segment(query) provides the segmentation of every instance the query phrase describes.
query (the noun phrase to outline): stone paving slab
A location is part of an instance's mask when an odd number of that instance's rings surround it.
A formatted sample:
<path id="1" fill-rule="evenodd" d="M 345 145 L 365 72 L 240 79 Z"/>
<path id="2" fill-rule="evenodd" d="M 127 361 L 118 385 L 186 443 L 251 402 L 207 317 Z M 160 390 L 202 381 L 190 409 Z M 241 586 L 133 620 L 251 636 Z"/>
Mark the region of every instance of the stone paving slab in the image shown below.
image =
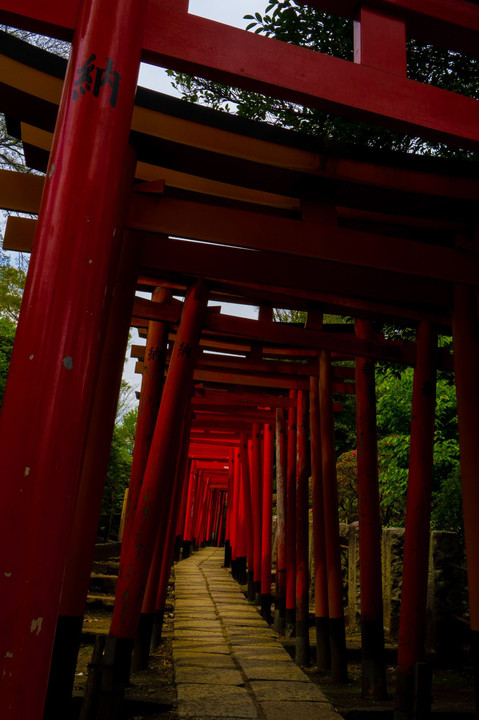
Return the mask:
<path id="1" fill-rule="evenodd" d="M 236 669 L 236 666 L 233 660 L 229 654 L 216 654 L 205 652 L 193 652 L 180 650 L 173 653 L 173 656 L 175 668 L 182 666 L 196 666 L 204 668 L 213 668 Z"/>
<path id="2" fill-rule="evenodd" d="M 204 684 L 226 685 L 239 686 L 244 685 L 244 680 L 242 674 L 236 669 L 217 668 L 205 667 L 200 667 L 189 665 L 182 665 L 175 668 L 175 679 L 177 683 Z"/>
<path id="3" fill-rule="evenodd" d="M 277 701 L 275 702 L 265 702 L 261 703 L 261 707 L 264 713 L 265 720 L 341 720 L 341 715 L 331 706 L 326 708 L 322 703 L 310 702 L 297 702 Z"/>
<path id="4" fill-rule="evenodd" d="M 241 667 L 246 676 L 249 681 L 257 680 L 280 681 L 294 681 L 300 683 L 309 683 L 311 682 L 307 676 L 292 662 L 290 664 L 285 662 L 271 663 L 258 662 L 253 660 L 244 660 L 240 660 Z"/>
<path id="5" fill-rule="evenodd" d="M 177 685 L 178 705 L 178 714 L 180 718 L 195 718 L 199 716 L 206 718 L 245 718 L 256 720 L 258 714 L 255 706 L 246 688 L 211 685 L 205 685 L 181 683 Z"/>
<path id="6" fill-rule="evenodd" d="M 318 687 L 296 666 L 278 639 L 278 634 L 272 630 L 248 602 L 236 583 L 222 566 L 223 550 L 214 548 L 205 548 L 180 563 L 175 572 L 175 615 L 173 645 L 173 657 L 178 700 L 178 716 L 180 720 L 299 720 L 340 720 L 340 716 Z"/>
<path id="7" fill-rule="evenodd" d="M 275 702 L 284 701 L 294 702 L 299 701 L 312 701 L 324 703 L 331 705 L 324 694 L 319 687 L 311 682 L 307 683 L 288 681 L 252 681 L 251 688 L 258 702 L 273 701 Z"/>

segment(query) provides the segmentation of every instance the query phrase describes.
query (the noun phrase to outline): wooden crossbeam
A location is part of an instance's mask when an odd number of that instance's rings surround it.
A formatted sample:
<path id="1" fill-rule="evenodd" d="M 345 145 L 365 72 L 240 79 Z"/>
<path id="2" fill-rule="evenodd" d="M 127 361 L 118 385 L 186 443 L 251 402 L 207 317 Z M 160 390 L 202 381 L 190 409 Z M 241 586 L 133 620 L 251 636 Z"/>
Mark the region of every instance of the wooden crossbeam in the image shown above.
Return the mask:
<path id="1" fill-rule="evenodd" d="M 166 7 L 158 0 L 151 0 L 144 44 L 144 59 L 148 62 L 227 83 L 360 120 L 385 125 L 399 131 L 477 148 L 479 144 L 479 101 L 370 67 L 357 64 L 264 37 Z M 63 5 L 57 0 L 50 0 L 39 7 L 31 0 L 2 0 L 0 7 L 0 21 L 38 30 L 43 26 L 46 31 L 69 37 L 76 18 L 77 0 Z M 468 3 L 463 36 L 475 37 L 470 22 L 477 22 L 472 3 Z M 441 20 L 436 25 L 438 37 L 449 25 Z M 452 3 L 448 17 L 452 18 L 456 3 Z"/>
<path id="2" fill-rule="evenodd" d="M 256 213 L 167 198 L 133 195 L 127 224 L 130 229 L 181 237 L 257 250 L 271 251 L 351 265 L 469 284 L 477 284 L 478 276 L 473 254 L 466 251 L 436 246 L 345 229 L 332 225 L 269 216 Z"/>
<path id="3" fill-rule="evenodd" d="M 201 18 L 152 5 L 152 11 L 147 25 L 144 48 L 144 58 L 149 62 L 295 102 L 368 122 L 385 125 L 399 131 L 454 143 L 466 144 L 475 149 L 479 143 L 479 102 L 472 99 L 370 67 L 364 66 L 257 35 Z"/>
<path id="4" fill-rule="evenodd" d="M 452 50 L 464 53 L 473 57 L 477 57 L 479 52 L 477 37 L 479 30 L 479 8 L 476 3 L 465 0 L 411 0 L 369 0 L 368 6 L 403 17 L 406 21 L 409 36 Z M 324 11 L 350 18 L 355 18 L 358 5 L 357 0 L 298 0 L 299 4 L 308 5 Z"/>

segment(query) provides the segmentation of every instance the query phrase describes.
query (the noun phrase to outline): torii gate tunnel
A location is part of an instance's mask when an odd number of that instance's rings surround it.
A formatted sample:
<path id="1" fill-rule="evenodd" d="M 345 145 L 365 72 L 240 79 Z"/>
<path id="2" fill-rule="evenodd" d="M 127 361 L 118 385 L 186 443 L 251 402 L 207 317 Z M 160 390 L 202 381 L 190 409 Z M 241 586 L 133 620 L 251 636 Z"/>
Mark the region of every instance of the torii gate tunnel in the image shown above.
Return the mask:
<path id="1" fill-rule="evenodd" d="M 115 693 L 125 682 L 136 638 L 135 662 L 142 663 L 152 632 L 159 633 L 175 539 L 181 536 L 184 545 L 226 541 L 234 573 L 258 596 L 265 618 L 271 614 L 271 535 L 273 472 L 275 468 L 278 529 L 274 617 L 279 627 L 295 622 L 297 662 L 308 662 L 308 478 L 312 477 L 318 666 L 343 681 L 346 669 L 334 448 L 334 393 L 356 395 L 357 413 L 363 693 L 375 699 L 385 694 L 374 380 L 374 361 L 389 360 L 415 366 L 396 708 L 396 720 L 413 716 L 414 670 L 423 660 L 436 369 L 455 371 L 456 382 L 472 643 L 477 682 L 479 623 L 479 488 L 476 457 L 479 429 L 477 211 L 479 172 L 476 164 L 333 147 L 320 141 L 180 102 L 136 87 L 140 60 L 425 138 L 475 150 L 479 149 L 479 101 L 407 78 L 406 39 L 411 37 L 477 58 L 479 46 L 479 6 L 467 0 L 304 0 L 302 4 L 354 19 L 354 63 L 203 19 L 188 13 L 188 0 L 0 0 L 0 22 L 73 42 L 69 63 L 2 33 L 0 49 L 0 105 L 10 133 L 22 140 L 28 165 L 46 176 L 0 172 L 0 207 L 39 218 L 10 217 L 3 246 L 32 253 L 0 421 L 0 596 L 1 600 L 0 717 L 35 720 L 60 713 L 71 689 L 129 326 L 138 326 L 147 336 L 147 347 L 134 349 L 144 376 L 115 608 L 104 661 L 111 664 Z M 388 341 L 373 329 L 375 319 L 417 327 L 416 342 Z M 207 305 L 210 299 L 260 306 L 259 320 L 230 317 Z M 308 311 L 305 328 L 273 322 L 274 306 Z M 354 318 L 354 325 L 324 325 L 324 312 Z M 453 352 L 437 348 L 437 333 L 453 332 Z M 103 697 L 98 717 L 115 717 L 111 699 Z M 152 292 L 152 300 L 135 298 L 136 289 Z"/>

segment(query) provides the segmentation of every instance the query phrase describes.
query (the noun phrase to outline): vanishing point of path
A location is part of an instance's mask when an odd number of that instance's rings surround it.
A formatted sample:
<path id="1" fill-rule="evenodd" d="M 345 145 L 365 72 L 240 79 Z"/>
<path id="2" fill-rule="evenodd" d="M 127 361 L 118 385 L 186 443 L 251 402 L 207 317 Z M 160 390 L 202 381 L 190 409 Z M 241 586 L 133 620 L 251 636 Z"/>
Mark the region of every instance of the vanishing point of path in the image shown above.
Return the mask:
<path id="1" fill-rule="evenodd" d="M 302 720 L 340 720 L 340 716 L 317 686 L 297 667 L 279 641 L 277 635 L 247 601 L 228 571 L 222 567 L 224 550 L 207 547 L 175 566 L 175 613 L 173 643 L 173 656 L 178 702 L 178 718 L 192 720 L 221 719 Z"/>

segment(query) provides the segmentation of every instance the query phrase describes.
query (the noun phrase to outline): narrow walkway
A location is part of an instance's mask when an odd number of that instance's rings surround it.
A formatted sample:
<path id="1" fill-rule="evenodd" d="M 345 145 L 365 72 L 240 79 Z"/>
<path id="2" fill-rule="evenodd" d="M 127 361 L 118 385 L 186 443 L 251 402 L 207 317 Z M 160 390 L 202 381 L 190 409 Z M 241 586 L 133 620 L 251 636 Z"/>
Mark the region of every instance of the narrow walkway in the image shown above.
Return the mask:
<path id="1" fill-rule="evenodd" d="M 210 718 L 280 720 L 340 720 L 340 716 L 322 693 L 294 663 L 277 639 L 277 635 L 246 600 L 228 571 L 222 567 L 224 553 L 222 549 L 206 548 L 175 566 L 175 613 L 173 643 L 173 655 L 178 701 L 178 717 L 199 720 Z"/>

